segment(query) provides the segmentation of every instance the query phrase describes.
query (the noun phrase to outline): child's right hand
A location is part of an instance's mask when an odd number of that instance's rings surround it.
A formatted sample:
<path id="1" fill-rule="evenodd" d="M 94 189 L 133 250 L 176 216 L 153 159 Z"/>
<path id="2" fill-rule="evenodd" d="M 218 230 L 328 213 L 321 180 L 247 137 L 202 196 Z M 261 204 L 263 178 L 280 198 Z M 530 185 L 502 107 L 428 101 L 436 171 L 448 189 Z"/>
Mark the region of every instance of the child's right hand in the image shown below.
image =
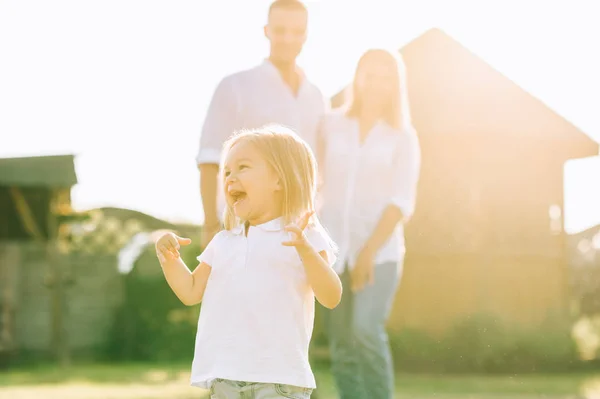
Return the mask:
<path id="1" fill-rule="evenodd" d="M 169 232 L 160 237 L 156 242 L 155 246 L 157 255 L 160 261 L 175 259 L 180 257 L 179 250 L 181 246 L 189 245 L 191 243 L 191 239 L 187 238 L 183 238 L 178 236 L 173 233 Z"/>

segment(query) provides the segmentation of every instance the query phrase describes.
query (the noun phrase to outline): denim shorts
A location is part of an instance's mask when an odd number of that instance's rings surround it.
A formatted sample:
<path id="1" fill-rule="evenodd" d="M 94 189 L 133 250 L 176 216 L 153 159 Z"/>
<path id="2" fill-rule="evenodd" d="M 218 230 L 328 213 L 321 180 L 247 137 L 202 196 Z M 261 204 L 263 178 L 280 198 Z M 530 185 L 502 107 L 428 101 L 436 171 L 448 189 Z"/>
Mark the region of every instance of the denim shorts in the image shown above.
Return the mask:
<path id="1" fill-rule="evenodd" d="M 273 383 L 261 383 L 234 381 L 216 378 L 213 382 L 210 389 L 210 399 L 273 399 L 277 398 L 288 399 L 309 399 L 313 389 L 283 384 Z"/>

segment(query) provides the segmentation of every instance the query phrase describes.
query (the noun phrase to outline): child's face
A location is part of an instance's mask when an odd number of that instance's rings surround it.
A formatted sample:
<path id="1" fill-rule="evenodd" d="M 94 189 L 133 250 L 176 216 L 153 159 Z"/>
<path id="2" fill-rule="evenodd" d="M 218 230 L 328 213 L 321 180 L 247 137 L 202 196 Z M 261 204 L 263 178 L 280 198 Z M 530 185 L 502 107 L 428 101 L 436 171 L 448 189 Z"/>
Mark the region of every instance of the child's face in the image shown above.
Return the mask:
<path id="1" fill-rule="evenodd" d="M 225 178 L 224 190 L 228 205 L 232 207 L 236 216 L 254 225 L 260 224 L 281 216 L 281 209 L 280 196 L 281 186 L 275 173 L 266 162 L 252 143 L 242 141 L 234 146 L 228 153 L 226 157 L 223 170 Z"/>

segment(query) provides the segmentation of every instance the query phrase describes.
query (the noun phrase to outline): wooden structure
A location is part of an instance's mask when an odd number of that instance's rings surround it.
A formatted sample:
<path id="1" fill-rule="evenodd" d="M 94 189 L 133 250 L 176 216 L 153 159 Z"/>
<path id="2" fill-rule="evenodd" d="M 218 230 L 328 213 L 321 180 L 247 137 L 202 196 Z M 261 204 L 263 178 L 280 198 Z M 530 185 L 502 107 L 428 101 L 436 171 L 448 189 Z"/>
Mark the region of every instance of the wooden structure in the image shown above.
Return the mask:
<path id="1" fill-rule="evenodd" d="M 548 317 L 564 314 L 568 304 L 568 272 L 564 233 L 562 227 L 563 191 L 563 166 L 568 159 L 598 155 L 598 144 L 556 113 L 441 31 L 434 28 L 400 49 L 407 66 L 409 96 L 413 120 L 419 135 L 423 155 L 416 213 L 407 227 L 407 256 L 404 274 L 391 319 L 391 328 L 414 327 L 435 333 L 445 331 L 454 324 L 477 313 L 492 314 L 505 321 L 531 326 L 539 325 Z M 343 104 L 345 91 L 332 98 L 333 107 Z"/>
<path id="2" fill-rule="evenodd" d="M 128 300 L 127 282 L 140 276 L 152 276 L 169 290 L 151 245 L 145 247 L 135 263 L 137 273 L 131 279 L 119 272 L 119 256 L 123 248 L 129 244 L 134 236 L 163 229 L 176 230 L 193 237 L 199 231 L 197 226 L 174 225 L 139 212 L 117 208 L 98 208 L 79 214 L 72 211 L 70 204 L 70 189 L 76 182 L 72 156 L 42 157 L 0 159 L 0 366 L 8 360 L 23 356 L 53 358 L 65 365 L 74 357 L 93 357 L 104 352 L 112 339 L 129 338 L 126 329 L 137 327 L 127 320 L 122 326 L 118 313 Z M 155 309 L 143 309 L 144 314 L 152 313 Z"/>
<path id="3" fill-rule="evenodd" d="M 42 309 L 40 316 L 44 313 L 49 317 L 37 319 L 45 326 L 50 326 L 45 349 L 50 349 L 63 365 L 69 363 L 69 355 L 63 323 L 65 300 L 64 295 L 65 271 L 56 251 L 56 239 L 61 216 L 70 213 L 70 188 L 77 182 L 72 156 L 48 156 L 28 158 L 8 158 L 0 159 L 0 210 L 2 223 L 0 227 L 0 290 L 1 294 L 0 309 L 2 315 L 0 329 L 0 353 L 11 354 L 17 349 L 18 331 L 18 317 L 19 307 L 31 305 Z M 37 275 L 42 277 L 36 281 L 46 288 L 36 296 L 21 291 L 23 278 L 27 271 L 22 270 L 22 262 L 32 256 L 39 260 Z M 45 329 L 36 329 L 32 324 L 33 332 L 38 334 Z M 21 303 L 22 298 L 26 298 L 26 304 Z"/>

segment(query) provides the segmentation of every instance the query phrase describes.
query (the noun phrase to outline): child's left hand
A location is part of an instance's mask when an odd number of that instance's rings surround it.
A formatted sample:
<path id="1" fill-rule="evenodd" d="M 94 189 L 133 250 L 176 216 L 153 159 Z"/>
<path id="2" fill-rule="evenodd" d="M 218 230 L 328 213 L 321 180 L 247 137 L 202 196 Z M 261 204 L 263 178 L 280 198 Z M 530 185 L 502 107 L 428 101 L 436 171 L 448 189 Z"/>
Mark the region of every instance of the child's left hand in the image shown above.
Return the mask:
<path id="1" fill-rule="evenodd" d="M 307 226 L 311 216 L 314 214 L 314 210 L 306 213 L 301 217 L 296 222 L 286 226 L 284 230 L 291 233 L 295 237 L 290 241 L 286 241 L 282 242 L 282 245 L 287 246 L 293 246 L 298 248 L 300 247 L 307 246 L 308 242 L 304 233 L 304 230 Z"/>

